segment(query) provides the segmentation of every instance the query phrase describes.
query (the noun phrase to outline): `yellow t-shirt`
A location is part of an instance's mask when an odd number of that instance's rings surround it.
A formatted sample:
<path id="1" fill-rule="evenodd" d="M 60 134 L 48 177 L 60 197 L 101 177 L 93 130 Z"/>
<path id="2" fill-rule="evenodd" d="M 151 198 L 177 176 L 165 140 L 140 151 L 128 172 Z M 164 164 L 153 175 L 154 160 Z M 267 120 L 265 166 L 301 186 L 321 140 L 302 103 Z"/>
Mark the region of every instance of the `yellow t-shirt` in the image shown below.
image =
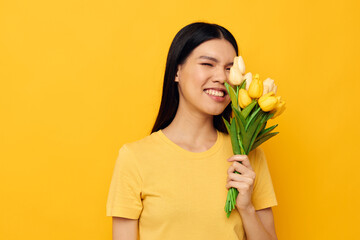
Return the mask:
<path id="1" fill-rule="evenodd" d="M 224 210 L 227 194 L 226 184 L 227 170 L 231 163 L 226 160 L 233 155 L 230 139 L 229 135 L 218 131 L 218 137 L 216 143 L 207 151 L 196 153 L 185 150 L 170 140 L 160 130 L 140 140 L 125 144 L 120 148 L 113 174 L 107 201 L 106 216 L 115 216 L 133 219 L 139 219 L 139 240 L 217 240 L 221 239 L 232 240 L 245 239 L 241 218 L 235 207 L 228 219 Z M 248 154 L 252 167 L 256 174 L 252 198 L 252 202 L 256 210 L 276 206 L 277 202 L 266 160 L 263 150 L 259 147 Z"/>

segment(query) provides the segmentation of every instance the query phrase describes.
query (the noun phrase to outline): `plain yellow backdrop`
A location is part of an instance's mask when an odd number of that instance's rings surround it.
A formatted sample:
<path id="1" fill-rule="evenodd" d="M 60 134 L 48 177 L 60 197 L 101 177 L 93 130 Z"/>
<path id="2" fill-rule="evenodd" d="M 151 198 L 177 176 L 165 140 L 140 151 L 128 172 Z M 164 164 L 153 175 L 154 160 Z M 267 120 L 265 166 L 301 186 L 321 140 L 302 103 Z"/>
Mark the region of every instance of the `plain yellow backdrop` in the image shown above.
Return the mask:
<path id="1" fill-rule="evenodd" d="M 111 239 L 111 218 L 105 216 L 106 199 L 116 156 L 123 143 L 137 140 L 149 134 L 159 107 L 166 56 L 173 37 L 184 26 L 194 21 L 205 21 L 222 25 L 229 29 L 236 38 L 248 72 L 259 73 L 261 78 L 272 77 L 278 86 L 278 93 L 287 103 L 287 110 L 270 124 L 279 124 L 277 129 L 281 133 L 262 145 L 265 150 L 279 204 L 274 210 L 276 228 L 279 239 L 301 240 L 306 239 L 358 239 L 360 216 L 358 207 L 360 192 L 359 134 L 360 48 L 360 9 L 358 1 L 256 1 L 198 1 L 194 0 L 172 1 L 49 1 L 1 0 L 0 5 L 0 138 L 0 239 L 8 240 L 21 239 L 53 240 L 74 239 Z"/>

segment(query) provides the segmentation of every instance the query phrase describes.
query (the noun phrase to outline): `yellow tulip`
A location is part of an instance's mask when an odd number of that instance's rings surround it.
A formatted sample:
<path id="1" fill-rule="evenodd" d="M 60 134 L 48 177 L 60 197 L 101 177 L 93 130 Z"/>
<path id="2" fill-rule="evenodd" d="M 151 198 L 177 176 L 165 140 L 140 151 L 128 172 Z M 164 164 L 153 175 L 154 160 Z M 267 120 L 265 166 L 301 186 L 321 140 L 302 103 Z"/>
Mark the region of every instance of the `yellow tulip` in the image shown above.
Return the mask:
<path id="1" fill-rule="evenodd" d="M 250 84 L 248 92 L 249 92 L 249 96 L 254 99 L 255 98 L 260 98 L 262 96 L 263 90 L 263 84 L 261 80 L 260 82 L 259 75 L 260 74 L 255 74 L 255 75 Z"/>
<path id="2" fill-rule="evenodd" d="M 248 93 L 245 89 L 240 89 L 238 95 L 238 102 L 240 106 L 242 109 L 249 105 L 252 101 Z"/>
<path id="3" fill-rule="evenodd" d="M 243 81 L 243 77 L 239 69 L 236 65 L 233 65 L 230 69 L 229 80 L 230 84 L 235 85 L 240 85 Z"/>
<path id="4" fill-rule="evenodd" d="M 258 102 L 260 107 L 264 112 L 268 112 L 272 110 L 277 106 L 278 100 L 275 96 L 275 95 L 272 91 L 262 96 L 258 99 Z"/>
<path id="5" fill-rule="evenodd" d="M 286 109 L 285 105 L 285 101 L 281 100 L 281 98 L 279 95 L 277 98 L 278 102 L 276 106 L 271 112 L 271 113 L 275 113 L 271 119 L 272 119 L 278 116 Z"/>

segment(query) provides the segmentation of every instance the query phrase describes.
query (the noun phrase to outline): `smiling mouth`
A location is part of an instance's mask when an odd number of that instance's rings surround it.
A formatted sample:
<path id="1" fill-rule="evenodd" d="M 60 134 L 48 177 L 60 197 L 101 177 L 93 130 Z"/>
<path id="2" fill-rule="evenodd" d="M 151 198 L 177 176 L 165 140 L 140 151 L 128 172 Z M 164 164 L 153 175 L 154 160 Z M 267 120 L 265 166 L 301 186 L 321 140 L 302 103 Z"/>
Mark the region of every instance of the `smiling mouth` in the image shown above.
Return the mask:
<path id="1" fill-rule="evenodd" d="M 212 89 L 206 89 L 203 91 L 209 95 L 219 97 L 225 97 L 226 93 L 225 91 Z"/>

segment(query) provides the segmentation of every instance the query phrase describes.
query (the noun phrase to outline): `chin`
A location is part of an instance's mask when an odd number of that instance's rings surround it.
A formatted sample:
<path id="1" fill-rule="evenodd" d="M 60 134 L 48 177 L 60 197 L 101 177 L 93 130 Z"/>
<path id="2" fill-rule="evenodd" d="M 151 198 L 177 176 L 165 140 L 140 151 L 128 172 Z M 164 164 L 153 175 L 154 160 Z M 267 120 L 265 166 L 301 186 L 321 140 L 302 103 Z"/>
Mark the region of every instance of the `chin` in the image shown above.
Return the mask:
<path id="1" fill-rule="evenodd" d="M 223 109 L 213 109 L 206 112 L 210 115 L 212 115 L 214 116 L 222 114 L 224 112 L 225 108 L 221 108 Z"/>

